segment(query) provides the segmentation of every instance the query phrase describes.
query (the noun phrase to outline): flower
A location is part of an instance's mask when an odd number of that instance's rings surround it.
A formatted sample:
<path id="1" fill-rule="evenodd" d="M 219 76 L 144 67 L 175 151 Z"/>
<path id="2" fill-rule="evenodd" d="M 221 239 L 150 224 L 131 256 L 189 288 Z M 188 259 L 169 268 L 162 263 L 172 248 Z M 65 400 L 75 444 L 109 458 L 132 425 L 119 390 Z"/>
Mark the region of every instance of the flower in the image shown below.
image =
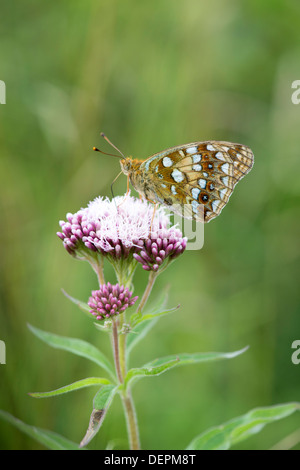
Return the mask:
<path id="1" fill-rule="evenodd" d="M 132 292 L 127 288 L 118 284 L 112 285 L 108 282 L 107 284 L 101 285 L 99 290 L 92 291 L 92 295 L 89 299 L 88 304 L 91 309 L 90 312 L 95 316 L 97 320 L 103 320 L 118 315 L 134 304 L 139 297 L 132 297 Z"/>
<path id="2" fill-rule="evenodd" d="M 81 259 L 88 259 L 91 255 L 100 254 L 108 257 L 112 261 L 134 257 L 137 262 L 141 263 L 144 269 L 157 271 L 165 260 L 171 261 L 186 249 L 186 240 L 175 226 L 169 228 L 169 218 L 162 207 L 156 209 L 154 214 L 154 206 L 145 201 L 127 195 L 117 197 L 111 200 L 107 198 L 98 197 L 83 208 L 74 214 L 68 213 L 66 217 L 68 221 L 59 221 L 62 231 L 57 233 L 67 251 L 74 256 Z"/>
<path id="3" fill-rule="evenodd" d="M 185 237 L 183 239 L 181 232 L 173 226 L 171 229 L 163 229 L 158 231 L 154 240 L 150 239 L 139 241 L 140 251 L 137 253 L 133 254 L 134 258 L 140 263 L 141 263 L 144 270 L 151 271 L 157 271 L 164 262 L 166 260 L 170 261 L 180 255 L 185 250 L 187 242 Z"/>
<path id="4" fill-rule="evenodd" d="M 136 248 L 138 240 L 149 238 L 150 226 L 153 214 L 153 205 L 135 198 L 128 196 L 118 197 L 114 198 L 111 202 L 108 198 L 99 197 L 89 203 L 87 207 L 80 210 L 74 214 L 67 213 L 67 221 L 59 221 L 62 231 L 56 233 L 63 241 L 64 246 L 69 253 L 75 255 L 78 249 L 86 248 L 91 252 L 99 252 L 104 255 L 109 253 L 116 258 L 127 257 L 132 249 Z M 159 228 L 167 226 L 168 220 L 162 209 L 156 211 L 152 226 L 152 231 L 156 232 Z"/>

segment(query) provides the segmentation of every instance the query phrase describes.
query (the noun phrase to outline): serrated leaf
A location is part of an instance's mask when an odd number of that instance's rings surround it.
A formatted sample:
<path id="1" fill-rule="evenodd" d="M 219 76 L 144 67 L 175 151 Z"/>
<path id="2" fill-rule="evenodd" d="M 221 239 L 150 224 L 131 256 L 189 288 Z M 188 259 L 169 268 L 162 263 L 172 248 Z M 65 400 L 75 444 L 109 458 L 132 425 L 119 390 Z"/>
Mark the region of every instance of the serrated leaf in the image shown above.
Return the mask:
<path id="1" fill-rule="evenodd" d="M 34 439 L 48 448 L 52 450 L 80 450 L 78 444 L 74 443 L 62 436 L 53 432 L 32 426 L 25 423 L 15 417 L 9 413 L 2 410 L 0 410 L 0 417 L 6 421 L 12 424 L 16 427 L 21 431 Z"/>
<path id="2" fill-rule="evenodd" d="M 102 387 L 97 393 L 94 398 L 93 405 L 93 410 L 90 419 L 88 429 L 85 435 L 80 444 L 81 448 L 87 445 L 94 437 L 98 432 L 101 426 L 106 415 L 108 409 L 119 386 L 109 384 Z"/>
<path id="3" fill-rule="evenodd" d="M 94 346 L 87 342 L 83 340 L 74 338 L 70 338 L 43 331 L 31 325 L 28 325 L 29 329 L 40 339 L 46 343 L 54 348 L 68 351 L 72 353 L 90 360 L 98 365 L 108 372 L 115 382 L 116 381 L 113 366 L 103 353 L 98 349 Z"/>
<path id="4" fill-rule="evenodd" d="M 55 390 L 47 392 L 33 392 L 29 393 L 30 396 L 36 398 L 45 398 L 52 397 L 63 394 L 83 388 L 90 386 L 97 385 L 105 385 L 110 384 L 109 380 L 105 378 L 90 377 L 90 378 L 83 379 Z"/>
<path id="5" fill-rule="evenodd" d="M 198 436 L 188 445 L 187 450 L 227 450 L 236 444 L 244 440 L 261 431 L 265 425 L 288 416 L 300 409 L 300 403 L 288 403 L 268 407 L 256 408 L 241 416 L 229 421 L 223 425 L 211 428 Z"/>
<path id="6" fill-rule="evenodd" d="M 130 369 L 127 374 L 125 380 L 125 386 L 127 386 L 129 382 L 145 376 L 158 375 L 174 367 L 189 364 L 193 364 L 202 362 L 217 361 L 217 360 L 230 359 L 236 357 L 246 351 L 249 348 L 247 347 L 241 350 L 233 352 L 225 353 L 210 352 L 206 353 L 182 353 L 175 355 L 168 356 L 154 360 L 142 367 L 138 368 Z"/>

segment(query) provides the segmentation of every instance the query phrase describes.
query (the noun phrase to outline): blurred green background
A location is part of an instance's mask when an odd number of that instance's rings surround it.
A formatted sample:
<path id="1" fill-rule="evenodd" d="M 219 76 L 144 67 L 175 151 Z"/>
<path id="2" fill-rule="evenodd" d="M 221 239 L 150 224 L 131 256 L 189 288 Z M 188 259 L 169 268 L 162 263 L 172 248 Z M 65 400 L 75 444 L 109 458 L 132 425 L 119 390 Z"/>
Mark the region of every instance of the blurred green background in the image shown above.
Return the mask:
<path id="1" fill-rule="evenodd" d="M 181 449 L 199 432 L 246 412 L 253 407 L 299 400 L 299 367 L 291 362 L 291 343 L 300 337 L 299 302 L 299 185 L 300 107 L 291 103 L 291 83 L 299 78 L 300 31 L 299 26 L 300 5 L 297 0 L 241 1 L 157 0 L 150 2 L 130 0 L 39 2 L 35 0 L 8 2 L 1 0 L 0 77 L 7 86 L 6 105 L 0 105 L 1 269 L 0 339 L 6 342 L 7 365 L 0 365 L 0 407 L 28 423 L 57 432 L 79 443 L 88 425 L 95 387 L 52 399 L 36 400 L 26 394 L 30 391 L 47 391 L 86 377 L 99 375 L 97 366 L 66 352 L 54 350 L 38 340 L 27 328 L 27 323 L 58 334 L 85 339 L 110 354 L 110 343 L 61 292 L 62 287 L 71 295 L 86 301 L 98 281 L 87 263 L 77 261 L 67 254 L 57 236 L 58 221 L 99 195 L 110 195 L 110 184 L 120 169 L 117 159 L 91 152 L 94 145 L 108 151 L 110 147 L 99 137 L 102 130 L 125 153 L 143 159 L 165 148 L 197 140 L 231 140 L 251 146 L 255 155 L 254 169 L 238 186 L 223 213 L 205 227 L 205 245 L 201 251 L 188 251 L 160 276 L 152 294 L 154 299 L 166 285 L 170 286 L 169 307 L 181 303 L 181 309 L 170 317 L 163 318 L 132 355 L 132 366 L 139 366 L 157 357 L 179 352 L 214 351 L 233 351 L 250 344 L 246 353 L 234 360 L 175 369 L 159 377 L 139 381 L 133 392 L 140 424 L 142 445 L 146 449 Z M 271 426 L 238 447 L 242 449 L 267 449 L 299 429 L 299 419 L 296 415 Z M 111 439 L 119 439 L 121 448 L 126 448 L 126 429 L 120 401 L 115 400 L 101 431 L 89 447 L 102 449 Z M 0 449 L 40 449 L 39 445 L 8 424 L 0 421 Z M 148 276 L 140 267 L 135 278 L 136 293 L 141 294 Z M 127 178 L 121 177 L 115 185 L 115 194 L 124 194 Z M 107 278 L 114 280 L 111 268 L 106 266 Z"/>

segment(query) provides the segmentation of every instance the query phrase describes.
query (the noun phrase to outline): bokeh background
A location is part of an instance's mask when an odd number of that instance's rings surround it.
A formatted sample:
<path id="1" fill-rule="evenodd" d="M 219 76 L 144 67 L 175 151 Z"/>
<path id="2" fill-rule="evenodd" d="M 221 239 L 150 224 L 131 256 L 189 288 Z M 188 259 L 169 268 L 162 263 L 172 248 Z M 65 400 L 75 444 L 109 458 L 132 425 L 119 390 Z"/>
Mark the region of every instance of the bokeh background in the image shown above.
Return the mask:
<path id="1" fill-rule="evenodd" d="M 299 302 L 299 187 L 300 107 L 291 103 L 291 83 L 299 78 L 300 31 L 299 26 L 300 5 L 297 0 L 240 1 L 156 0 L 151 2 L 111 0 L 40 2 L 36 0 L 5 2 L 1 0 L 0 79 L 5 81 L 7 89 L 6 104 L 0 105 L 1 293 L 0 338 L 6 342 L 7 365 L 0 365 L 0 407 L 30 424 L 55 431 L 76 442 L 82 439 L 88 424 L 95 387 L 56 398 L 41 400 L 30 398 L 26 392 L 51 390 L 85 377 L 100 375 L 97 366 L 63 351 L 54 350 L 38 340 L 27 328 L 27 323 L 58 334 L 86 339 L 110 354 L 110 343 L 61 292 L 61 288 L 85 302 L 98 281 L 88 265 L 69 256 L 56 236 L 58 221 L 99 195 L 110 195 L 110 184 L 120 169 L 117 159 L 92 152 L 93 145 L 111 151 L 99 134 L 103 130 L 124 153 L 143 159 L 166 148 L 192 141 L 214 139 L 240 142 L 250 146 L 255 153 L 255 165 L 251 172 L 236 188 L 230 202 L 219 217 L 205 227 L 205 244 L 201 251 L 188 251 L 160 276 L 152 295 L 154 300 L 166 285 L 170 286 L 169 307 L 181 303 L 181 309 L 170 317 L 164 317 L 132 355 L 132 366 L 139 366 L 157 357 L 177 352 L 233 351 L 250 344 L 248 352 L 233 360 L 174 369 L 159 377 L 142 380 L 135 385 L 134 392 L 143 449 L 182 449 L 196 435 L 211 426 L 218 425 L 255 407 L 299 400 L 299 367 L 291 362 L 291 343 L 300 337 Z M 268 427 L 261 433 L 239 445 L 241 449 L 268 449 L 299 429 L 299 417 L 295 415 Z M 108 441 L 118 439 L 120 448 L 126 448 L 126 429 L 120 401 L 115 400 L 101 431 L 88 447 L 104 449 Z M 42 447 L 7 423 L 0 422 L 0 449 L 38 449 Z M 148 275 L 139 269 L 135 278 L 136 293 L 141 294 Z M 115 194 L 124 194 L 127 178 L 121 177 L 115 185 Z M 107 277 L 113 280 L 111 268 L 106 266 Z"/>

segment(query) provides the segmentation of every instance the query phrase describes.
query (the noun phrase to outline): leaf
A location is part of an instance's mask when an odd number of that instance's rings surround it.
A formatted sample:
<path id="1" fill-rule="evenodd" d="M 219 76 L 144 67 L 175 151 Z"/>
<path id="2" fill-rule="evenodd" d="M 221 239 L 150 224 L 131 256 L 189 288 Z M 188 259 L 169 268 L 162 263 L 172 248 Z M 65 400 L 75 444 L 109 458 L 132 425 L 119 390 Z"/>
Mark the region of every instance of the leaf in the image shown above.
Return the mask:
<path id="1" fill-rule="evenodd" d="M 155 324 L 158 318 L 164 315 L 171 313 L 175 311 L 179 308 L 179 305 L 175 307 L 170 309 L 166 309 L 165 306 L 168 298 L 165 291 L 157 303 L 149 312 L 144 314 L 140 313 L 133 314 L 130 319 L 132 328 L 127 336 L 126 343 L 126 353 L 128 358 L 130 352 L 137 343 L 142 339 L 143 339 L 150 330 Z"/>
<path id="2" fill-rule="evenodd" d="M 227 353 L 218 353 L 214 352 L 202 353 L 181 353 L 177 355 L 168 356 L 154 360 L 141 368 L 130 369 L 127 374 L 124 383 L 126 387 L 129 382 L 145 376 L 158 375 L 174 367 L 183 365 L 196 363 L 213 361 L 233 358 L 241 354 L 249 348 L 247 347 L 241 350 L 233 352 Z"/>
<path id="3" fill-rule="evenodd" d="M 249 346 L 237 351 L 225 353 L 224 352 L 218 353 L 220 352 L 194 353 L 181 353 L 177 355 L 172 355 L 157 359 L 151 362 L 150 365 L 155 366 L 160 364 L 165 361 L 169 361 L 175 358 L 178 358 L 178 365 L 182 365 L 189 364 L 204 362 L 215 361 L 225 359 L 230 359 L 238 356 L 245 352 Z"/>
<path id="4" fill-rule="evenodd" d="M 71 296 L 63 289 L 61 289 L 64 295 L 70 300 L 78 306 L 90 319 L 95 320 L 95 316 L 89 311 L 91 310 L 87 303 L 81 301 Z"/>
<path id="5" fill-rule="evenodd" d="M 226 450 L 230 448 L 234 445 L 244 440 L 261 431 L 266 424 L 273 422 L 288 416 L 300 409 L 300 403 L 288 403 L 273 406 L 253 409 L 246 414 L 236 418 L 220 426 L 214 427 L 196 437 L 188 446 L 186 450 Z"/>
<path id="6" fill-rule="evenodd" d="M 54 348 L 68 351 L 72 353 L 90 360 L 98 365 L 108 372 L 115 382 L 116 380 L 113 367 L 110 362 L 102 352 L 94 346 L 87 342 L 80 339 L 70 338 L 61 336 L 47 332 L 41 330 L 28 324 L 29 329 L 39 338 Z"/>
<path id="7" fill-rule="evenodd" d="M 104 378 L 90 377 L 92 378 L 88 378 L 77 381 L 73 383 L 52 391 L 46 392 L 33 392 L 29 393 L 29 395 L 35 398 L 44 398 L 51 397 L 63 394 L 83 388 L 94 385 L 104 384 L 106 385 L 111 383 L 108 379 Z"/>
<path id="8" fill-rule="evenodd" d="M 60 435 L 53 432 L 32 426 L 25 423 L 15 417 L 9 413 L 2 410 L 0 410 L 0 417 L 17 427 L 21 431 L 34 439 L 38 442 L 44 445 L 48 448 L 52 450 L 80 450 L 78 444 L 74 443 Z"/>
<path id="9" fill-rule="evenodd" d="M 155 367 L 151 367 L 133 368 L 129 370 L 125 378 L 124 384 L 125 388 L 132 381 L 142 377 L 159 375 L 162 373 L 178 364 L 179 358 L 178 360 L 177 358 L 172 360 L 161 365 Z"/>
<path id="10" fill-rule="evenodd" d="M 151 314 L 155 314 L 164 310 L 166 306 L 168 298 L 168 294 L 169 286 L 167 286 L 162 293 L 162 294 L 158 299 L 154 305 L 153 304 L 149 310 L 150 315 Z M 134 327 L 144 316 L 142 312 L 138 312 L 130 316 L 130 318 L 132 327 Z"/>
<path id="11" fill-rule="evenodd" d="M 110 384 L 102 387 L 94 397 L 93 408 L 87 432 L 86 433 L 80 444 L 80 448 L 85 446 L 92 440 L 99 430 L 101 426 L 106 415 L 107 411 L 118 388 L 119 387 L 114 385 Z"/>
<path id="12" fill-rule="evenodd" d="M 105 321 L 103 325 L 99 323 L 95 322 L 94 321 L 94 326 L 100 331 L 107 333 L 109 333 L 111 332 L 111 328 L 112 324 L 111 321 L 107 320 L 109 321 Z"/>
<path id="13" fill-rule="evenodd" d="M 179 309 L 180 305 L 176 305 L 178 306 L 169 309 L 165 309 L 154 313 L 153 312 L 147 313 L 142 315 L 138 313 L 133 316 L 136 318 L 134 318 L 132 323 L 133 327 L 133 329 L 145 321 L 154 320 L 162 316 L 173 312 Z"/>
<path id="14" fill-rule="evenodd" d="M 157 319 L 150 319 L 152 320 L 145 321 L 142 323 L 140 323 L 135 327 L 128 332 L 126 339 L 126 352 L 127 360 L 131 351 L 141 339 L 143 339 L 150 330 L 154 325 L 156 323 Z"/>

